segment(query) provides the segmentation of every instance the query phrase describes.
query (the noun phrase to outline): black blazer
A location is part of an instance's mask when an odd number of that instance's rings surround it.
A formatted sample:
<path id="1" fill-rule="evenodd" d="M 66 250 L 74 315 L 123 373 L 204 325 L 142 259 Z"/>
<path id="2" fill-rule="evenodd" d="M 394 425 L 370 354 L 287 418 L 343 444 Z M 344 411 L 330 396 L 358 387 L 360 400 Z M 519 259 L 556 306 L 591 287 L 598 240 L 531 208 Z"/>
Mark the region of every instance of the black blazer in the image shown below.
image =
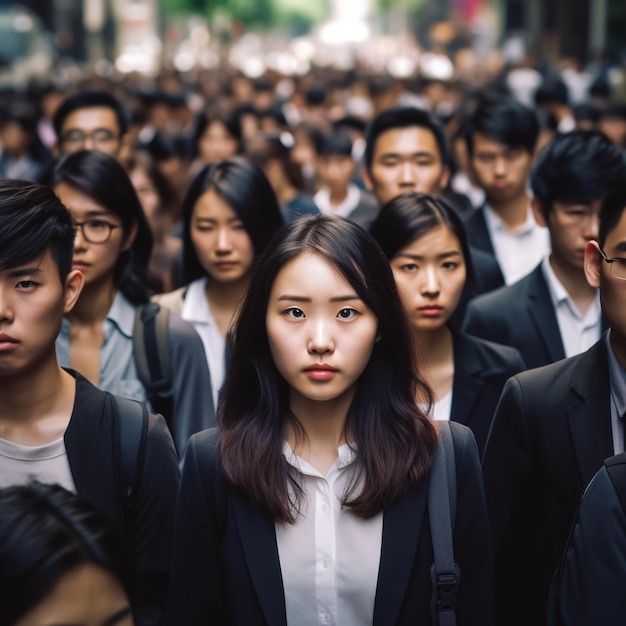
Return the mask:
<path id="1" fill-rule="evenodd" d="M 185 459 L 175 529 L 175 543 L 169 602 L 169 626 L 231 625 L 244 626 L 266 625 L 286 626 L 286 612 L 278 551 L 273 520 L 242 493 L 231 488 L 224 477 L 219 454 L 219 435 L 213 430 L 193 435 Z M 433 559 L 427 508 L 428 481 L 424 480 L 418 487 L 402 496 L 384 511 L 382 549 L 373 620 L 375 626 L 431 624 L 431 590 L 430 569 Z M 459 625 L 493 625 L 491 557 L 478 456 L 474 439 L 469 429 L 453 423 L 458 482 L 456 523 L 454 531 L 455 558 L 461 569 L 462 575 L 457 602 L 457 621 Z"/>
<path id="2" fill-rule="evenodd" d="M 484 216 L 484 205 L 468 214 L 464 221 L 467 237 L 470 245 L 495 257 L 495 251 L 489 233 Z"/>
<path id="3" fill-rule="evenodd" d="M 453 330 L 454 368 L 453 393 L 450 419 L 468 426 L 473 431 L 481 455 L 483 452 L 494 413 L 504 385 L 510 377 L 526 369 L 518 351 L 513 348 L 480 339 Z"/>
<path id="4" fill-rule="evenodd" d="M 550 580 L 565 546 L 572 518 L 583 489 L 613 450 L 610 410 L 610 389 L 605 335 L 585 353 L 550 365 L 519 374 L 508 381 L 496 411 L 484 454 L 483 469 L 495 558 L 497 624 L 510 625 L 545 625 L 546 601 Z"/>

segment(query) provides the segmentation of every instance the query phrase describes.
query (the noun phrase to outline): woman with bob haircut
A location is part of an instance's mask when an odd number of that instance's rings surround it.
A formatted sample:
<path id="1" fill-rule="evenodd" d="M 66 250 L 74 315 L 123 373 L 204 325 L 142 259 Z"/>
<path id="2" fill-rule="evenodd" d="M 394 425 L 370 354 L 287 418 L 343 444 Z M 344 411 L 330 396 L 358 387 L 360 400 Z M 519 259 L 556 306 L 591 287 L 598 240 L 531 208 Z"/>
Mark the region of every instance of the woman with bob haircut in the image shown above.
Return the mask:
<path id="1" fill-rule="evenodd" d="M 0 605 L 0 626 L 43 626 L 49 624 L 132 626 L 136 583 L 132 563 L 123 539 L 93 508 L 77 496 L 58 485 L 34 483 L 0 489 Z"/>
<path id="2" fill-rule="evenodd" d="M 513 348 L 482 340 L 460 332 L 450 322 L 463 294 L 471 290 L 474 276 L 469 247 L 463 224 L 454 210 L 442 200 L 426 194 L 411 193 L 396 197 L 384 206 L 370 230 L 389 261 L 403 305 L 410 321 L 416 354 L 420 359 L 420 369 L 433 393 L 435 399 L 430 414 L 436 419 L 451 420 L 465 424 L 472 430 L 482 454 L 495 409 L 504 384 L 509 377 L 525 369 L 521 355 Z"/>
<path id="3" fill-rule="evenodd" d="M 63 156 L 56 164 L 50 175 L 49 184 L 72 214 L 76 228 L 72 269 L 80 269 L 85 278 L 84 288 L 75 307 L 64 319 L 56 344 L 59 364 L 76 370 L 101 389 L 117 395 L 145 402 L 165 414 L 178 452 L 181 456 L 190 435 L 215 424 L 214 408 L 207 382 L 210 378 L 200 339 L 192 326 L 175 315 L 169 315 L 166 331 L 171 360 L 172 379 L 158 397 L 150 392 L 139 378 L 133 340 L 135 319 L 141 306 L 148 302 L 152 292 L 147 270 L 153 241 L 142 207 L 128 175 L 115 159 L 99 151 L 80 151 Z M 164 402 L 161 395 L 170 401 Z"/>
<path id="4" fill-rule="evenodd" d="M 183 280 L 185 286 L 167 294 L 158 296 L 154 299 L 192 324 L 202 339 L 210 372 L 214 406 L 217 406 L 217 397 L 225 376 L 227 336 L 247 292 L 255 263 L 283 222 L 274 192 L 262 170 L 244 157 L 232 157 L 204 167 L 193 180 L 183 202 Z"/>
<path id="5" fill-rule="evenodd" d="M 231 366 L 220 406 L 220 428 L 194 435 L 187 450 L 178 504 L 168 613 L 169 623 L 190 626 L 213 623 L 233 625 L 334 623 L 346 626 L 432 623 L 430 571 L 433 557 L 426 504 L 430 469 L 438 438 L 438 428 L 414 402 L 417 395 L 427 404 L 431 395 L 416 369 L 410 334 L 387 260 L 374 241 L 361 227 L 335 216 L 319 216 L 291 222 L 267 249 L 257 267 L 235 328 Z M 458 479 L 454 541 L 455 559 L 463 572 L 456 605 L 458 624 L 492 624 L 490 547 L 478 454 L 471 431 L 460 425 L 452 425 Z"/>

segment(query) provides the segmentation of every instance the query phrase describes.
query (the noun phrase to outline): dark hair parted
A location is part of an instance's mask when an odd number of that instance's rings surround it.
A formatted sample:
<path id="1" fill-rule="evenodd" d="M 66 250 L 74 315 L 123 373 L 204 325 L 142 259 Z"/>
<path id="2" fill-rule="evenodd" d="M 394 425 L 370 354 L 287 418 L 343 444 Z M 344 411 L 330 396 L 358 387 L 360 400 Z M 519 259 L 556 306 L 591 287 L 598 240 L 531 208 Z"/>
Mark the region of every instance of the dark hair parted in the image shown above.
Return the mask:
<path id="1" fill-rule="evenodd" d="M 388 262 L 372 237 L 355 223 L 333 216 L 318 215 L 297 220 L 287 225 L 267 249 L 258 264 L 234 331 L 234 342 L 230 371 L 223 389 L 220 417 L 223 430 L 221 448 L 224 469 L 228 480 L 269 512 L 276 521 L 295 522 L 301 507 L 303 495 L 297 479 L 282 453 L 286 424 L 290 420 L 299 428 L 289 410 L 289 388 L 272 361 L 266 329 L 266 315 L 270 293 L 277 275 L 288 262 L 304 253 L 318 254 L 330 261 L 377 318 L 379 335 L 368 364 L 359 379 L 355 395 L 348 412 L 345 428 L 360 460 L 362 487 L 355 493 L 356 478 L 343 497 L 343 504 L 358 516 L 369 517 L 380 511 L 421 480 L 430 468 L 437 437 L 436 427 L 415 404 L 416 392 L 430 400 L 430 392 L 417 373 L 410 331 Z"/>
<path id="2" fill-rule="evenodd" d="M 52 121 L 55 132 L 58 138 L 60 138 L 64 123 L 68 116 L 76 110 L 101 107 L 111 109 L 114 113 L 116 117 L 119 129 L 119 136 L 121 137 L 128 131 L 128 115 L 126 109 L 117 98 L 107 91 L 95 90 L 88 90 L 79 92 L 65 99 L 55 113 Z"/>
<path id="3" fill-rule="evenodd" d="M 136 226 L 136 235 L 129 249 L 121 252 L 114 269 L 114 281 L 116 286 L 132 304 L 141 304 L 148 301 L 153 289 L 147 269 L 153 243 L 152 235 L 136 192 L 125 170 L 116 159 L 99 151 L 82 150 L 62 156 L 56 164 L 50 174 L 48 184 L 53 188 L 57 185 L 64 183 L 88 196 L 100 205 L 120 218 L 125 236 L 129 235 Z"/>
<path id="4" fill-rule="evenodd" d="M 560 135 L 547 144 L 538 156 L 530 176 L 530 183 L 534 195 L 540 202 L 545 216 L 549 214 L 555 201 L 573 204 L 586 204 L 602 198 L 621 182 L 626 179 L 626 161 L 621 150 L 601 132 L 579 130 Z"/>
<path id="5" fill-rule="evenodd" d="M 381 210 L 369 230 L 390 262 L 402 249 L 439 226 L 443 226 L 449 229 L 459 242 L 466 267 L 465 289 L 471 293 L 475 283 L 475 276 L 469 244 L 463 222 L 456 212 L 442 199 L 428 194 L 413 192 L 396 197 L 388 202 Z"/>
<path id="6" fill-rule="evenodd" d="M 614 188 L 604 199 L 600 210 L 598 240 L 599 245 L 603 248 L 609 234 L 619 223 L 626 208 L 626 181 L 622 181 L 619 185 Z"/>
<path id="7" fill-rule="evenodd" d="M 0 614 L 0 626 L 12 626 L 45 599 L 62 577 L 80 565 L 91 564 L 104 570 L 115 578 L 125 590 L 131 603 L 135 593 L 134 570 L 125 542 L 114 528 L 89 505 L 77 496 L 58 485 L 44 485 L 36 482 L 28 485 L 11 486 L 0 490 L 0 584 L 2 603 Z"/>
<path id="8" fill-rule="evenodd" d="M 367 128 L 365 137 L 366 145 L 364 156 L 365 166 L 371 169 L 376 143 L 380 135 L 386 131 L 416 126 L 430 131 L 434 135 L 440 154 L 441 162 L 445 166 L 450 164 L 450 152 L 449 145 L 445 130 L 442 124 L 435 115 L 428 111 L 412 107 L 397 107 L 383 111 L 374 118 Z"/>
<path id="9" fill-rule="evenodd" d="M 54 192 L 49 187 L 25 181 L 7 179 L 0 181 L 0 272 L 28 263 L 44 254 L 49 249 L 58 269 L 62 284 L 71 269 L 75 231 L 71 215 Z"/>
<path id="10" fill-rule="evenodd" d="M 183 278 L 185 283 L 207 275 L 199 260 L 191 236 L 191 225 L 195 206 L 201 196 L 210 189 L 214 190 L 232 209 L 243 223 L 245 229 L 252 242 L 256 258 L 261 255 L 276 232 L 283 224 L 283 218 L 274 191 L 261 168 L 242 157 L 232 157 L 204 167 L 196 176 L 190 186 L 183 203 Z"/>
<path id="11" fill-rule="evenodd" d="M 478 101 L 475 107 L 468 115 L 464 126 L 466 143 L 469 155 L 473 155 L 474 143 L 474 137 L 478 133 L 509 147 L 520 147 L 532 154 L 534 150 L 540 132 L 538 117 L 534 110 L 520 103 L 512 97 L 493 92 L 486 92 Z"/>

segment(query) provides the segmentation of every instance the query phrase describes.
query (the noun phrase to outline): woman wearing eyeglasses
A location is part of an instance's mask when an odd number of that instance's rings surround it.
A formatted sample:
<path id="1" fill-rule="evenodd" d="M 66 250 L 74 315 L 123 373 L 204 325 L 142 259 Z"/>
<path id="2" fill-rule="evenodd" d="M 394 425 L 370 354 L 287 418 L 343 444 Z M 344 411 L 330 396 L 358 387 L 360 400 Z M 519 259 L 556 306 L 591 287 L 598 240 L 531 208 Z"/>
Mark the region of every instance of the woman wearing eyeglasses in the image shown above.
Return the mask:
<path id="1" fill-rule="evenodd" d="M 136 312 L 139 306 L 148 302 L 152 291 L 147 269 L 153 240 L 140 203 L 128 175 L 114 158 L 96 151 L 80 151 L 63 156 L 53 169 L 49 183 L 72 214 L 76 225 L 73 268 L 81 270 L 85 277 L 85 285 L 75 309 L 64 320 L 56 345 L 60 364 L 77 370 L 97 386 L 114 394 L 151 404 L 155 401 L 139 378 L 134 354 L 133 333 Z M 167 330 L 167 340 L 171 356 L 172 376 L 170 388 L 162 392 L 164 396 L 171 398 L 170 428 L 178 451 L 181 456 L 190 435 L 215 423 L 209 373 L 201 340 L 192 326 L 175 315 L 170 315 Z"/>

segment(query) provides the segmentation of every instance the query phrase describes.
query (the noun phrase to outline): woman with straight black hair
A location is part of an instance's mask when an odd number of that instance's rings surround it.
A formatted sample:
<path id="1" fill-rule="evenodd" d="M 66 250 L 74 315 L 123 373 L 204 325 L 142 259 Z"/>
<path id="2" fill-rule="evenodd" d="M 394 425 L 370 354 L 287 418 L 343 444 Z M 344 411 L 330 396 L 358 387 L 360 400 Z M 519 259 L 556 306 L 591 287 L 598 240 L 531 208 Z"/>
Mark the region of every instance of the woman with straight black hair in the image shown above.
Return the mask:
<path id="1" fill-rule="evenodd" d="M 136 586 L 135 575 L 126 544 L 110 524 L 79 497 L 58 485 L 46 485 L 35 482 L 31 484 L 8 487 L 0 491 L 0 626 L 42 626 L 50 624 L 133 626 L 133 601 Z"/>
<path id="2" fill-rule="evenodd" d="M 420 359 L 420 370 L 433 391 L 434 403 L 431 408 L 431 417 L 460 422 L 471 428 L 482 453 L 500 393 L 507 379 L 525 368 L 520 354 L 515 349 L 479 339 L 460 332 L 449 323 L 464 292 L 470 290 L 474 280 L 470 251 L 463 224 L 457 213 L 442 200 L 425 194 L 412 193 L 396 197 L 384 206 L 370 230 L 388 259 L 405 309 L 411 325 L 416 354 Z"/>
<path id="3" fill-rule="evenodd" d="M 171 625 L 340 624 L 344 626 L 411 624 L 432 624 L 430 571 L 433 556 L 426 505 L 431 466 L 439 430 L 414 401 L 417 396 L 427 405 L 431 395 L 416 369 L 410 334 L 389 266 L 374 240 L 359 226 L 332 215 L 300 219 L 288 225 L 267 249 L 259 263 L 235 327 L 231 366 L 220 406 L 220 428 L 193 436 L 186 456 L 177 513 L 168 618 Z M 491 556 L 478 454 L 471 431 L 455 424 L 453 434 L 458 479 L 454 539 L 455 559 L 463 572 L 456 603 L 457 624 L 491 624 Z"/>
<path id="4" fill-rule="evenodd" d="M 183 203 L 183 279 L 185 286 L 167 294 L 158 296 L 154 299 L 192 324 L 202 339 L 211 376 L 211 387 L 214 405 L 217 406 L 217 397 L 225 376 L 227 336 L 247 292 L 255 263 L 283 222 L 273 189 L 261 169 L 243 157 L 232 157 L 204 167 L 193 180 Z"/>
<path id="5" fill-rule="evenodd" d="M 201 341 L 193 327 L 174 314 L 169 317 L 163 340 L 169 348 L 172 375 L 159 392 L 159 397 L 140 380 L 136 360 L 138 356 L 135 352 L 135 321 L 152 294 L 147 270 L 152 248 L 152 236 L 140 202 L 127 173 L 115 159 L 99 151 L 80 151 L 63 156 L 56 164 L 50 175 L 49 184 L 72 214 L 76 228 L 74 247 L 73 268 L 81 270 L 85 277 L 85 284 L 76 306 L 64 319 L 56 344 L 59 363 L 78 371 L 99 388 L 114 394 L 148 403 L 164 413 L 169 423 L 177 450 L 181 456 L 190 434 L 215 424 L 214 408 L 207 384 L 210 378 Z M 160 401 L 161 396 L 172 400 L 166 403 Z M 142 324 L 136 327 L 143 333 Z"/>

